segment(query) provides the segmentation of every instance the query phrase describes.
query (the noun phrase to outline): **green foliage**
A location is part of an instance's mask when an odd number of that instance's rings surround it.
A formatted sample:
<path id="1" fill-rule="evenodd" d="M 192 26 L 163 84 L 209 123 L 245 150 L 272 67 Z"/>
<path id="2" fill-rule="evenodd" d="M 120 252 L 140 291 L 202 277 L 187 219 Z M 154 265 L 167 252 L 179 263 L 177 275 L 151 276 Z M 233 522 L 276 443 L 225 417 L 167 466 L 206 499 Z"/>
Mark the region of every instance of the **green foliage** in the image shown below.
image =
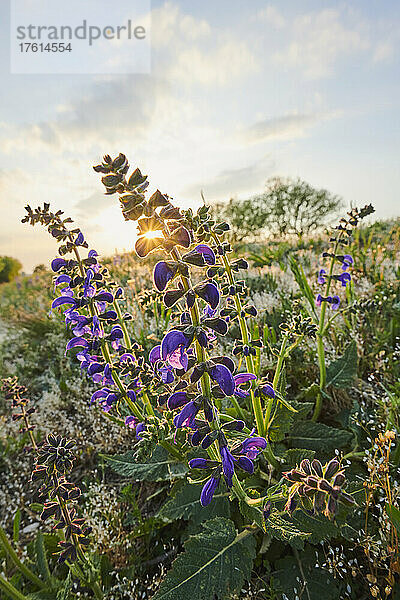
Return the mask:
<path id="1" fill-rule="evenodd" d="M 154 482 L 165 481 L 184 476 L 187 470 L 183 463 L 174 462 L 168 459 L 168 454 L 164 448 L 157 446 L 154 450 L 148 462 L 141 462 L 137 460 L 137 454 L 133 451 L 129 451 L 122 455 L 116 455 L 112 456 L 106 455 L 103 456 L 111 468 L 118 474 L 126 477 L 130 477 L 138 481 L 152 481 Z"/>
<path id="2" fill-rule="evenodd" d="M 193 600 L 202 600 L 231 598 L 233 593 L 239 591 L 243 584 L 250 576 L 255 553 L 255 541 L 248 530 L 237 535 L 233 521 L 219 517 L 204 523 L 202 532 L 190 537 L 185 544 L 185 552 L 178 556 L 155 596 L 152 600 L 180 600 L 187 598 Z"/>
<path id="3" fill-rule="evenodd" d="M 297 554 L 297 558 L 291 557 L 286 557 L 278 560 L 276 563 L 277 570 L 273 573 L 274 578 L 279 582 L 280 589 L 286 596 L 288 600 L 296 600 L 300 598 L 315 600 L 322 598 L 325 600 L 338 600 L 341 596 L 340 594 L 341 586 L 327 570 L 316 566 L 316 562 L 322 559 L 313 549 L 308 548 L 303 553 Z"/>
<path id="4" fill-rule="evenodd" d="M 354 340 L 345 349 L 344 355 L 330 364 L 327 369 L 327 385 L 331 385 L 337 388 L 345 388 L 350 386 L 357 374 L 357 346 Z"/>
<path id="5" fill-rule="evenodd" d="M 214 494 L 213 501 L 206 507 L 201 507 L 200 500 L 201 486 L 187 483 L 177 488 L 176 492 L 161 508 L 157 516 L 166 521 L 173 521 L 177 519 L 189 520 L 196 523 L 210 519 L 217 516 L 229 516 L 229 507 L 228 494 L 222 490 Z"/>
<path id="6" fill-rule="evenodd" d="M 317 544 L 324 540 L 328 540 L 339 535 L 339 529 L 333 520 L 331 520 L 324 516 L 320 515 L 307 514 L 301 510 L 296 510 L 293 516 L 293 523 L 300 529 L 298 530 L 306 531 L 310 534 L 307 541 L 314 544 Z"/>
<path id="7" fill-rule="evenodd" d="M 12 257 L 6 256 L 0 256 L 0 283 L 10 282 L 13 281 L 18 274 L 22 267 L 20 261 Z"/>
<path id="8" fill-rule="evenodd" d="M 296 260 L 293 256 L 290 256 L 289 262 L 290 268 L 295 279 L 300 288 L 303 295 L 308 301 L 314 314 L 315 314 L 315 297 L 306 277 L 304 271 L 302 267 Z"/>
<path id="9" fill-rule="evenodd" d="M 346 431 L 331 427 L 321 423 L 317 423 L 309 421 L 302 421 L 296 423 L 290 436 L 290 439 L 292 447 L 313 450 L 327 454 L 331 453 L 337 448 L 341 448 L 349 444 L 352 438 L 352 434 Z"/>
<path id="10" fill-rule="evenodd" d="M 304 529 L 300 529 L 294 524 L 292 519 L 283 516 L 277 512 L 273 511 L 265 522 L 265 531 L 277 539 L 289 544 L 298 549 L 302 549 L 304 545 L 304 541 L 310 536 L 310 532 L 304 531 Z"/>
<path id="11" fill-rule="evenodd" d="M 317 189 L 302 180 L 276 177 L 267 180 L 265 192 L 245 200 L 232 199 L 226 204 L 220 203 L 213 206 L 213 213 L 219 220 L 222 218 L 230 223 L 233 240 L 237 242 L 244 240 L 248 241 L 256 239 L 265 232 L 270 236 L 282 237 L 288 235 L 295 235 L 300 237 L 320 228 L 340 209 L 342 202 L 340 198 L 323 189 Z"/>

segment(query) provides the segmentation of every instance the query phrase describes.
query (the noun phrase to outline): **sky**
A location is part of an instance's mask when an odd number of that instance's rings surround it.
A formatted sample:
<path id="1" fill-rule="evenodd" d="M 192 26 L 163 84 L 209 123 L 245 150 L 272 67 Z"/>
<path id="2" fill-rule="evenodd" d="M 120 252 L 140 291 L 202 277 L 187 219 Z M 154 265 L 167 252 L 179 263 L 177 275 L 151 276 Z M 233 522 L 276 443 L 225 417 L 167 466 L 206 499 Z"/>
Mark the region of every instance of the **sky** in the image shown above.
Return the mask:
<path id="1" fill-rule="evenodd" d="M 55 242 L 44 232 L 20 223 L 26 203 L 35 206 L 47 202 L 71 216 L 100 254 L 132 250 L 135 237 L 135 224 L 123 221 L 116 196 L 105 196 L 99 176 L 91 169 L 106 154 L 126 153 L 131 165 L 149 175 L 150 191 L 159 188 L 181 206 L 199 206 L 202 190 L 208 202 L 248 197 L 263 190 L 267 179 L 274 176 L 298 177 L 341 196 L 347 205 L 375 204 L 377 219 L 400 215 L 399 129 L 400 3 L 393 0 L 356 0 L 349 2 L 290 0 L 210 0 L 152 1 L 150 14 L 142 13 L 151 38 L 151 62 L 148 74 L 11 74 L 10 69 L 10 1 L 0 0 L 0 60 L 1 82 L 0 107 L 0 254 L 18 257 L 28 273 L 36 264 L 47 263 L 56 254 Z M 112 45 L 112 59 L 122 63 L 129 57 L 130 47 L 125 43 Z M 114 9 L 109 0 L 96 0 L 96 5 L 107 14 Z M 104 46 L 99 55 L 104 60 Z"/>

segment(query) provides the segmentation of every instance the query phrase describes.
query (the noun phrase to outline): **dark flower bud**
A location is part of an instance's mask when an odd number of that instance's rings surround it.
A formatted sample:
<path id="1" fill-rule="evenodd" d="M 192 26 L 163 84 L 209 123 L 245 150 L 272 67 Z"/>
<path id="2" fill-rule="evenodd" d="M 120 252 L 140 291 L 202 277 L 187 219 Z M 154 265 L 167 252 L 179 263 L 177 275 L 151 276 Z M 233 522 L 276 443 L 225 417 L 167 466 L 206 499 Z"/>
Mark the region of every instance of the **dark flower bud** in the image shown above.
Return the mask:
<path id="1" fill-rule="evenodd" d="M 318 484 L 319 489 L 322 491 L 329 493 L 331 493 L 332 489 L 332 487 L 329 483 L 329 482 L 324 479 L 321 479 Z"/>
<path id="2" fill-rule="evenodd" d="M 310 475 L 311 476 L 307 476 L 306 481 L 307 485 L 313 488 L 317 488 L 318 486 L 318 479 L 316 476 Z"/>
<path id="3" fill-rule="evenodd" d="M 337 486 L 339 487 L 343 486 L 343 485 L 345 481 L 345 476 L 343 472 L 342 471 L 338 473 L 337 474 L 333 482 L 333 486 Z"/>
<path id="4" fill-rule="evenodd" d="M 340 467 L 340 463 L 336 459 L 332 459 L 327 465 L 325 471 L 325 477 L 326 479 L 330 479 L 336 474 Z"/>
<path id="5" fill-rule="evenodd" d="M 328 517 L 334 516 L 337 513 L 338 509 L 338 505 L 337 501 L 333 498 L 329 496 L 327 503 L 327 505 L 325 511 L 325 515 Z"/>
<path id="6" fill-rule="evenodd" d="M 314 459 L 311 464 L 312 469 L 317 476 L 319 477 L 323 477 L 323 472 L 322 465 L 319 460 L 315 459 Z"/>
<path id="7" fill-rule="evenodd" d="M 305 473 L 308 475 L 311 475 L 311 465 L 309 459 L 303 459 L 300 464 L 300 469 Z"/>
<path id="8" fill-rule="evenodd" d="M 314 509 L 317 513 L 322 512 L 323 508 L 324 508 L 326 496 L 323 492 L 317 492 L 314 496 L 313 503 Z"/>
<path id="9" fill-rule="evenodd" d="M 333 486 L 333 487 L 330 494 L 335 500 L 338 499 L 341 493 L 341 488 L 337 486 Z"/>
<path id="10" fill-rule="evenodd" d="M 287 479 L 292 482 L 299 482 L 303 480 L 304 478 L 304 474 L 300 471 L 296 469 L 293 469 L 287 472 L 283 472 L 282 475 Z"/>
<path id="11" fill-rule="evenodd" d="M 166 292 L 163 297 L 164 304 L 169 308 L 171 307 L 177 302 L 184 296 L 184 290 L 180 289 L 174 289 Z"/>

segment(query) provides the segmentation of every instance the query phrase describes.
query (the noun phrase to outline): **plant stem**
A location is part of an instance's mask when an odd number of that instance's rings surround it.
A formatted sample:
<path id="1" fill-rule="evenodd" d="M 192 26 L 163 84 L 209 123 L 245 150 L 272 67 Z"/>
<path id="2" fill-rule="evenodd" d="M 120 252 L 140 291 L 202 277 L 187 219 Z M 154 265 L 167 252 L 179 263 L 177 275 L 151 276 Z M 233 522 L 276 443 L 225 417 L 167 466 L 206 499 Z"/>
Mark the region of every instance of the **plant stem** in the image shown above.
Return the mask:
<path id="1" fill-rule="evenodd" d="M 325 352 L 323 340 L 327 330 L 324 328 L 326 312 L 326 302 L 322 302 L 321 310 L 317 335 L 317 351 L 320 375 L 319 390 L 317 397 L 312 418 L 314 422 L 318 420 L 322 407 L 323 390 L 324 390 L 326 383 L 326 369 Z M 330 264 L 329 272 L 327 278 L 325 293 L 326 298 L 329 294 L 331 285 L 336 253 L 338 248 L 339 243 L 342 236 L 342 232 L 340 232 L 337 238 L 334 246 Z"/>
<path id="2" fill-rule="evenodd" d="M 16 567 L 24 576 L 41 589 L 46 588 L 45 583 L 40 580 L 19 558 L 17 554 L 8 539 L 3 529 L 0 526 L 0 543 Z"/>
<path id="3" fill-rule="evenodd" d="M 200 383 L 203 396 L 212 402 L 210 380 L 208 373 L 204 373 L 200 379 Z M 190 312 L 193 326 L 198 327 L 200 324 L 200 313 L 197 300 L 196 298 Z M 233 481 L 233 489 L 237 497 L 240 498 L 247 497 L 239 481 L 235 475 Z M 196 339 L 195 348 L 196 357 L 199 362 L 205 362 L 206 358 L 205 350 Z M 213 459 L 221 460 L 218 442 L 216 440 L 208 449 L 209 454 L 214 454 Z M 189 291 L 191 287 L 190 280 L 182 275 L 181 276 L 181 280 L 185 291 Z M 179 252 L 175 247 L 172 252 L 177 260 L 181 260 Z M 210 425 L 214 430 L 217 426 L 213 419 Z"/>
<path id="4" fill-rule="evenodd" d="M 6 595 L 13 600 L 27 600 L 25 595 L 24 595 L 20 592 L 9 582 L 0 574 L 0 588 L 2 588 Z"/>
<path id="5" fill-rule="evenodd" d="M 254 417 L 256 422 L 258 434 L 262 436 L 266 435 L 265 421 L 260 397 L 255 395 L 256 380 L 251 381 L 250 395 Z M 246 320 L 242 315 L 243 311 L 241 300 L 238 294 L 234 294 L 234 298 L 235 306 L 238 316 L 239 323 L 243 345 L 249 346 L 250 337 Z M 222 257 L 222 259 L 230 285 L 235 286 L 235 281 L 230 263 L 225 253 Z M 269 440 L 267 439 L 268 446 L 265 450 L 265 454 L 270 464 L 276 469 L 280 466 L 273 453 Z M 257 376 L 257 370 L 255 367 L 252 355 L 250 354 L 245 357 L 247 371 Z M 218 246 L 220 243 L 218 236 L 214 233 L 212 236 Z"/>
<path id="6" fill-rule="evenodd" d="M 114 382 L 120 391 L 126 403 L 130 409 L 137 418 L 142 419 L 143 416 L 136 403 L 129 398 L 117 372 L 113 367 L 110 353 L 106 341 L 102 339 L 101 348 L 101 352 L 104 359 L 110 366 L 111 370 L 112 378 Z M 128 345 L 130 349 L 130 342 L 129 335 L 127 331 L 125 323 L 123 323 L 122 315 L 117 301 L 114 300 L 113 304 L 120 319 L 122 330 L 123 330 L 125 343 L 128 341 Z M 79 252 L 75 246 L 74 251 L 78 264 L 81 275 L 84 279 L 85 273 Z M 92 317 L 96 315 L 97 313 L 93 300 L 91 298 L 88 308 Z M 72 234 L 69 239 L 73 242 Z"/>

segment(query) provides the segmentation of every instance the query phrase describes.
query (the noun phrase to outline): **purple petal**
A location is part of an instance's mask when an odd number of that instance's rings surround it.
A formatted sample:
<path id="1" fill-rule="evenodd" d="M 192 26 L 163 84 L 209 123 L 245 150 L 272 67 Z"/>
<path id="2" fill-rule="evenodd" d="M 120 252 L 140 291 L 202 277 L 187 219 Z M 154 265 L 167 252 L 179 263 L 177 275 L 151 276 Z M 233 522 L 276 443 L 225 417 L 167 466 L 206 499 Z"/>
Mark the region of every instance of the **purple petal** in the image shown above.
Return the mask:
<path id="1" fill-rule="evenodd" d="M 93 249 L 88 252 L 88 257 L 92 258 L 93 257 L 97 257 L 98 255 L 97 251 Z"/>
<path id="2" fill-rule="evenodd" d="M 59 271 L 61 268 L 67 264 L 67 262 L 65 259 L 61 258 L 56 258 L 52 260 L 51 265 L 52 270 L 55 272 Z"/>
<path id="3" fill-rule="evenodd" d="M 84 242 L 84 237 L 82 233 L 80 231 L 75 240 L 75 244 L 78 245 L 82 245 Z"/>
<path id="4" fill-rule="evenodd" d="M 209 370 L 209 374 L 212 379 L 217 382 L 220 387 L 224 393 L 228 396 L 233 395 L 235 388 L 235 382 L 231 372 L 225 365 L 221 364 L 217 364 Z"/>
<path id="5" fill-rule="evenodd" d="M 125 418 L 125 425 L 132 429 L 136 428 L 137 418 L 131 415 Z"/>
<path id="6" fill-rule="evenodd" d="M 220 448 L 220 452 L 222 461 L 222 466 L 226 482 L 228 487 L 232 487 L 232 480 L 234 473 L 234 458 L 226 446 Z"/>
<path id="7" fill-rule="evenodd" d="M 209 468 L 209 462 L 207 459 L 201 458 L 194 458 L 189 461 L 189 467 L 192 468 L 204 469 Z"/>
<path id="8" fill-rule="evenodd" d="M 123 333 L 122 329 L 119 325 L 115 325 L 117 326 L 112 327 L 111 331 L 109 335 L 109 339 L 112 341 L 113 341 L 124 338 L 123 337 Z"/>
<path id="9" fill-rule="evenodd" d="M 113 302 L 113 295 L 109 292 L 100 292 L 100 293 L 96 295 L 95 300 L 97 301 L 110 303 Z"/>
<path id="10" fill-rule="evenodd" d="M 70 283 L 71 279 L 71 278 L 69 275 L 65 274 L 60 274 L 56 279 L 54 284 L 57 286 L 61 284 L 62 283 Z"/>
<path id="11" fill-rule="evenodd" d="M 211 477 L 206 483 L 202 489 L 200 497 L 200 502 L 203 507 L 208 505 L 211 501 L 215 492 L 218 487 L 220 481 L 220 477 L 216 478 L 217 477 Z"/>
<path id="12" fill-rule="evenodd" d="M 166 287 L 168 282 L 173 278 L 175 273 L 173 269 L 171 269 L 165 261 L 161 261 L 156 264 L 154 270 L 153 276 L 155 285 L 158 291 L 163 291 Z"/>
<path id="13" fill-rule="evenodd" d="M 189 427 L 189 428 L 193 427 L 195 418 L 199 408 L 193 401 L 186 404 L 178 415 L 174 419 L 174 424 L 176 428 L 185 427 Z"/>
<path id="14" fill-rule="evenodd" d="M 195 287 L 195 293 L 208 303 L 211 307 L 213 309 L 217 308 L 219 301 L 220 297 L 218 288 L 212 283 L 204 283 Z"/>
<path id="15" fill-rule="evenodd" d="M 178 348 L 168 356 L 167 361 L 173 368 L 187 370 L 188 364 L 188 358 L 182 346 Z"/>
<path id="16" fill-rule="evenodd" d="M 240 456 L 237 458 L 237 462 L 238 466 L 247 472 L 251 474 L 254 472 L 254 465 L 252 461 L 246 456 Z"/>
<path id="17" fill-rule="evenodd" d="M 265 395 L 272 398 L 275 398 L 275 391 L 273 387 L 270 384 L 266 383 L 268 384 L 264 384 L 261 388 L 261 390 L 263 393 Z"/>
<path id="18" fill-rule="evenodd" d="M 235 385 L 237 386 L 247 382 L 251 380 L 253 380 L 257 379 L 256 375 L 255 375 L 251 373 L 240 373 L 234 376 Z"/>
<path id="19" fill-rule="evenodd" d="M 158 346 L 153 347 L 150 352 L 149 355 L 149 360 L 150 364 L 154 364 L 161 359 L 161 345 L 156 345 Z"/>
<path id="20" fill-rule="evenodd" d="M 66 347 L 66 351 L 70 350 L 70 349 L 78 346 L 85 347 L 89 347 L 89 344 L 87 340 L 81 337 L 74 337 L 76 338 L 72 338 L 67 344 Z"/>
<path id="21" fill-rule="evenodd" d="M 331 306 L 332 310 L 336 310 L 339 308 L 340 304 L 341 301 L 339 296 L 335 295 L 334 295 L 331 300 Z"/>
<path id="22" fill-rule="evenodd" d="M 215 253 L 214 252 L 208 245 L 204 244 L 199 244 L 199 245 L 195 247 L 195 251 L 203 255 L 203 257 L 205 261 L 208 265 L 214 265 L 216 261 Z"/>
<path id="23" fill-rule="evenodd" d="M 174 392 L 168 399 L 168 407 L 172 410 L 180 407 L 188 403 L 188 399 L 186 392 Z"/>
<path id="24" fill-rule="evenodd" d="M 161 344 L 161 355 L 163 360 L 166 360 L 168 356 L 172 354 L 179 346 L 183 346 L 186 348 L 188 344 L 188 341 L 185 335 L 181 332 L 177 330 L 170 330 L 164 337 Z"/>
<path id="25" fill-rule="evenodd" d="M 71 296 L 60 296 L 53 301 L 51 307 L 53 309 L 59 307 L 60 305 L 67 304 L 71 304 L 75 306 L 73 307 L 76 307 L 78 303 L 77 299 L 76 299 Z"/>
<path id="26" fill-rule="evenodd" d="M 141 435 L 139 434 L 142 433 L 144 430 L 145 432 L 146 427 L 145 423 L 141 422 L 136 426 L 136 438 L 137 440 L 141 440 L 143 439 Z"/>

